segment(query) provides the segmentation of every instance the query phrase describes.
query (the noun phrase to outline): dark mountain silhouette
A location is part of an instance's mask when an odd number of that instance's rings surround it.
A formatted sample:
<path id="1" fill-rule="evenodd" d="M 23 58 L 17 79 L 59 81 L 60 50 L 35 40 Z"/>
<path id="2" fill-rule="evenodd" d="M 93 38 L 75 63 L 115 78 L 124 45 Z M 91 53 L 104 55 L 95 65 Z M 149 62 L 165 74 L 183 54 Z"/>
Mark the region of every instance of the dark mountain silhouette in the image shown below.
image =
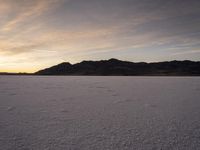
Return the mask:
<path id="1" fill-rule="evenodd" d="M 187 60 L 183 61 L 158 62 L 154 63 L 149 63 L 141 62 L 137 63 L 125 61 L 123 61 L 115 59 L 108 59 L 110 60 L 92 61 L 83 61 L 79 63 L 73 65 L 69 63 L 65 62 L 49 68 L 36 72 L 35 75 L 101 75 L 109 76 L 113 75 L 120 76 L 120 75 L 127 76 L 138 76 L 142 75 L 155 76 L 199 76 L 200 74 L 200 62 L 196 62 Z"/>

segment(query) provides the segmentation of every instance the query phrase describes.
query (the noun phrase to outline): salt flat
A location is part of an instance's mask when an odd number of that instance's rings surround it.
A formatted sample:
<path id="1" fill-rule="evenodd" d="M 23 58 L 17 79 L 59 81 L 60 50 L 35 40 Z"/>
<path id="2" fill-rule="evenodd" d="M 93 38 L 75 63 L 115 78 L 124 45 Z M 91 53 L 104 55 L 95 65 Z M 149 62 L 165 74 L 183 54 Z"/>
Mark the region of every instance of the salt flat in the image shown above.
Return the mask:
<path id="1" fill-rule="evenodd" d="M 0 149 L 3 150 L 158 150 L 200 150 L 200 77 L 86 77 L 54 76 L 50 77 L 44 76 L 0 76 Z"/>

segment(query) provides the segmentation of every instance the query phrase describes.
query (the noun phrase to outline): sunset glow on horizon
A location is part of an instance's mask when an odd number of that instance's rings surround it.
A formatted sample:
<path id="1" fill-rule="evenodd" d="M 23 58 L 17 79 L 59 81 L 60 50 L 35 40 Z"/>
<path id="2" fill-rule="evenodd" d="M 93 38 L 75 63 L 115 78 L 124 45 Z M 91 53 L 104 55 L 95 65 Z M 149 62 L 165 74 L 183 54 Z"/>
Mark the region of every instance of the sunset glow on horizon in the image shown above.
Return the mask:
<path id="1" fill-rule="evenodd" d="M 162 0 L 72 0 L 0 0 L 0 72 L 33 72 L 63 62 L 75 63 L 84 60 L 98 60 L 114 58 L 137 62 L 141 61 L 148 62 L 175 60 L 189 60 L 200 61 L 200 0 L 169 0 L 171 1 Z"/>

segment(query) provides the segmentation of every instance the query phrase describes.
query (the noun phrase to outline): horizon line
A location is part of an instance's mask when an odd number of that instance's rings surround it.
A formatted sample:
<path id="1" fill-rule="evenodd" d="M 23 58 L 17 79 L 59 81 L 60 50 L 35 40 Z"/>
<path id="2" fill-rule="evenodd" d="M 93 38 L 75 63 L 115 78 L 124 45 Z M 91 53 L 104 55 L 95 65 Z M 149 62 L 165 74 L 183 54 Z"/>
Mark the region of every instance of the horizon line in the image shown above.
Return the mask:
<path id="1" fill-rule="evenodd" d="M 96 62 L 101 61 L 108 61 L 113 59 L 126 62 L 139 63 L 148 63 L 146 64 L 155 63 L 169 62 L 178 61 L 182 61 L 180 62 L 184 61 L 199 62 L 200 62 L 200 60 L 198 61 L 186 59 L 182 60 L 176 60 L 178 59 L 173 60 L 169 60 L 163 61 L 165 60 L 161 61 L 153 61 L 149 62 L 141 61 L 137 61 L 123 60 L 115 58 L 109 58 L 111 59 L 107 59 L 91 60 L 83 60 L 76 63 L 71 63 L 67 61 L 64 61 L 48 67 L 45 67 L 47 68 L 58 65 L 64 63 L 68 63 L 72 65 L 73 65 L 86 61 L 91 61 L 95 62 L 98 61 Z M 46 69 L 44 68 L 42 68 L 38 70 L 33 72 L 23 72 L 25 71 L 14 72 L 0 71 L 0 74 L 33 74 L 40 70 Z"/>

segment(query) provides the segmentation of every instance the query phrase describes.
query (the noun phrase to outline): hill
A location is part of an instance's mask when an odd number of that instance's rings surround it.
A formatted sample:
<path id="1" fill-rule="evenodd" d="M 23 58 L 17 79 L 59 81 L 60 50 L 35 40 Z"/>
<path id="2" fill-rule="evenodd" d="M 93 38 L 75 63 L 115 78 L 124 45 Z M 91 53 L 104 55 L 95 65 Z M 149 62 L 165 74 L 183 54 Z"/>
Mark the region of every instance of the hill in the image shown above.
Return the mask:
<path id="1" fill-rule="evenodd" d="M 109 76 L 113 75 L 120 76 L 147 76 L 145 75 L 152 76 L 199 76 L 200 74 L 200 62 L 196 62 L 187 60 L 183 61 L 158 62 L 154 63 L 149 63 L 141 62 L 137 63 L 125 61 L 123 61 L 116 59 L 108 59 L 110 60 L 92 61 L 83 61 L 79 63 L 73 65 L 67 62 L 62 63 L 52 67 L 41 70 L 35 73 L 35 75 L 92 75 Z"/>

